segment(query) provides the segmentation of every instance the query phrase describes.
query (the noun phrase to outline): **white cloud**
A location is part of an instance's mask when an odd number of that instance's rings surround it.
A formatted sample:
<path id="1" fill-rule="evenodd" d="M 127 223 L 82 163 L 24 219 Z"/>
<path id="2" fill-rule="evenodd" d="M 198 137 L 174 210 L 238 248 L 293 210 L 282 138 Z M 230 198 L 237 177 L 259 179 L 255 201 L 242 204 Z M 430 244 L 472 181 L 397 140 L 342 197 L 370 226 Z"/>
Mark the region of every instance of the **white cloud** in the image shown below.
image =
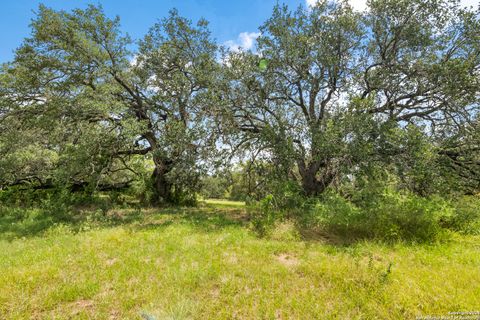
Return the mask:
<path id="1" fill-rule="evenodd" d="M 252 32 L 241 32 L 236 40 L 229 40 L 225 42 L 225 44 L 230 50 L 235 51 L 248 50 L 252 49 L 254 45 L 256 40 L 260 35 L 260 33 Z"/>
<path id="2" fill-rule="evenodd" d="M 361 11 L 365 10 L 367 7 L 366 0 L 349 0 L 350 5 L 356 10 Z"/>
<path id="3" fill-rule="evenodd" d="M 350 5 L 355 9 L 359 11 L 364 11 L 367 7 L 366 0 L 349 0 Z M 477 8 L 479 4 L 479 0 L 460 0 L 460 5 L 465 7 L 472 6 L 475 8 Z M 314 6 L 317 1 L 319 0 L 306 0 L 306 5 L 309 6 Z"/>
<path id="4" fill-rule="evenodd" d="M 366 0 L 349 0 L 349 2 L 355 10 L 362 11 L 366 9 Z M 315 5 L 319 0 L 306 0 L 306 3 L 307 7 L 310 7 Z"/>
<path id="5" fill-rule="evenodd" d="M 478 8 L 479 4 L 479 1 L 477 0 L 461 0 L 460 2 L 462 6 L 468 7 L 471 6 L 474 8 Z"/>

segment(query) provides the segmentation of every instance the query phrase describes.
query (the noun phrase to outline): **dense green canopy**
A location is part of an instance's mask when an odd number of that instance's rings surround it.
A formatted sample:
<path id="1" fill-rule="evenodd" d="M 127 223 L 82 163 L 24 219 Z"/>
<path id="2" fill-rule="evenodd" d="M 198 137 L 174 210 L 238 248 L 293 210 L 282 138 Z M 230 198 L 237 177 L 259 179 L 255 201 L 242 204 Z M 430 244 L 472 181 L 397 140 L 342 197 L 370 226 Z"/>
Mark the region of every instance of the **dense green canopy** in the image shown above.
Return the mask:
<path id="1" fill-rule="evenodd" d="M 256 50 L 235 52 L 219 47 L 211 37 L 206 21 L 191 22 L 172 10 L 169 16 L 155 24 L 143 38 L 136 43 L 120 30 L 120 18 L 108 19 L 100 6 L 89 5 L 86 10 L 56 11 L 41 5 L 32 24 L 32 33 L 17 50 L 14 61 L 3 65 L 0 76 L 0 187 L 27 184 L 36 187 L 67 186 L 74 188 L 106 189 L 142 183 L 151 191 L 150 200 L 174 202 L 194 196 L 199 190 L 199 177 L 218 167 L 225 159 L 235 162 L 248 161 L 248 168 L 260 168 L 255 185 L 264 189 L 271 185 L 259 181 L 287 181 L 299 185 L 308 196 L 320 195 L 328 188 L 349 184 L 360 186 L 363 179 L 385 173 L 395 176 L 399 186 L 421 194 L 455 191 L 474 192 L 480 190 L 480 12 L 461 8 L 455 0 L 371 0 L 367 12 L 356 12 L 344 1 L 320 1 L 312 8 L 300 7 L 293 11 L 285 5 L 276 5 L 271 16 L 261 27 Z"/>

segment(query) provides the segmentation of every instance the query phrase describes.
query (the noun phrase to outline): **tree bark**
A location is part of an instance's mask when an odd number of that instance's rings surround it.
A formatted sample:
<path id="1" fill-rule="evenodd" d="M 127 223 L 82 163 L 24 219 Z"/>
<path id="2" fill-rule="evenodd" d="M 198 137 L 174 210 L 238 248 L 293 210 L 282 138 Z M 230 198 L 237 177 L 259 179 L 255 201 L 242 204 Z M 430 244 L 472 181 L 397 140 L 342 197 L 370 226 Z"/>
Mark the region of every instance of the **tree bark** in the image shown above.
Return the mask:
<path id="1" fill-rule="evenodd" d="M 328 166 L 322 166 L 320 161 L 314 161 L 316 162 L 311 162 L 306 165 L 299 166 L 302 183 L 302 187 L 305 195 L 310 196 L 317 196 L 323 193 L 331 184 L 336 176 L 335 170 L 329 170 Z"/>
<path id="2" fill-rule="evenodd" d="M 171 169 L 172 164 L 172 160 L 162 160 L 154 157 L 155 168 L 152 174 L 152 178 L 153 186 L 154 197 L 153 201 L 155 204 L 164 203 L 170 203 L 173 201 L 172 192 L 172 183 L 168 180 L 167 176 Z"/>

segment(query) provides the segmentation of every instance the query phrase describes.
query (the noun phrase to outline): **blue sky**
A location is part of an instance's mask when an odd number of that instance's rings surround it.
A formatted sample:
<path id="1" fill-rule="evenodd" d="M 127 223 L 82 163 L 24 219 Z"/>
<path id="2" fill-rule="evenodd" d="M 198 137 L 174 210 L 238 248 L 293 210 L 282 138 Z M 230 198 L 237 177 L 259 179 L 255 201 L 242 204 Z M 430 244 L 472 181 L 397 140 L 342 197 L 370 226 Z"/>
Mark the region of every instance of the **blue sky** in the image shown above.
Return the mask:
<path id="1" fill-rule="evenodd" d="M 254 37 L 258 27 L 271 13 L 273 7 L 277 0 L 141 0 L 134 1 L 118 0 L 95 0 L 91 1 L 77 0 L 6 0 L 1 2 L 0 19 L 0 63 L 13 59 L 13 52 L 21 43 L 23 38 L 29 35 L 29 24 L 39 4 L 43 3 L 51 8 L 68 10 L 78 7 L 83 8 L 89 3 L 101 3 L 108 16 L 120 15 L 123 31 L 127 32 L 135 39 L 141 38 L 158 19 L 165 17 L 170 9 L 175 7 L 179 10 L 180 14 L 194 20 L 203 17 L 210 21 L 210 29 L 219 43 L 226 43 L 232 46 L 241 45 L 249 45 Z M 295 7 L 301 4 L 305 4 L 305 0 L 286 0 L 280 1 Z"/>
<path id="2" fill-rule="evenodd" d="M 139 0 L 135 1 L 119 0 L 42 0 L 5 0 L 1 2 L 0 19 L 0 63 L 12 60 L 14 51 L 21 43 L 23 38 L 27 37 L 30 31 L 29 24 L 39 4 L 43 3 L 51 8 L 68 10 L 78 7 L 83 8 L 89 3 L 102 4 L 107 15 L 111 16 L 120 15 L 123 31 L 127 32 L 135 39 L 140 39 L 157 20 L 166 16 L 170 8 L 177 8 L 181 14 L 195 21 L 202 17 L 210 21 L 210 29 L 219 43 L 228 45 L 233 48 L 252 46 L 258 31 L 257 29 L 269 16 L 273 7 L 276 2 L 286 3 L 293 8 L 299 5 L 312 5 L 316 0 Z M 353 7 L 359 10 L 364 10 L 366 0 L 349 0 Z M 479 0 L 461 0 L 462 5 L 478 6 Z"/>

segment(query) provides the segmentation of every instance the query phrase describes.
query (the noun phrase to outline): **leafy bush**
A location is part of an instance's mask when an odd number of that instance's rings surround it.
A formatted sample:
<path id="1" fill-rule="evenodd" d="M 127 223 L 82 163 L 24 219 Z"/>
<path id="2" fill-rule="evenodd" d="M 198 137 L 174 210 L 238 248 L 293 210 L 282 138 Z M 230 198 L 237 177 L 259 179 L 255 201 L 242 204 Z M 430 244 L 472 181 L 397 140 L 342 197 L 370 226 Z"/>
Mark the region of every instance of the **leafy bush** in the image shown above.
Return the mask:
<path id="1" fill-rule="evenodd" d="M 189 206 L 195 206 L 197 203 L 197 194 L 188 188 L 183 188 L 179 185 L 173 185 L 170 190 L 171 194 L 169 199 L 161 199 L 155 189 L 154 182 L 151 175 L 145 174 L 142 178 L 133 182 L 129 189 L 129 195 L 138 199 L 141 205 L 148 206 L 166 205 Z"/>
<path id="2" fill-rule="evenodd" d="M 259 234 L 261 236 L 265 236 L 272 229 L 276 222 L 281 220 L 282 216 L 282 211 L 275 205 L 274 196 L 270 194 L 263 199 L 257 203 L 253 205 L 248 207 L 248 209 L 253 227 Z"/>
<path id="3" fill-rule="evenodd" d="M 293 218 L 301 228 L 312 228 L 340 236 L 345 240 L 366 239 L 373 239 L 390 242 L 398 241 L 417 242 L 431 242 L 444 239 L 448 232 L 445 225 L 448 220 L 452 224 L 462 225 L 462 217 L 456 217 L 456 210 L 449 202 L 437 196 L 427 197 L 421 197 L 411 193 L 395 191 L 391 189 L 385 188 L 380 191 L 376 189 L 368 191 L 358 192 L 349 199 L 331 191 L 315 199 L 307 199 L 298 194 L 291 194 L 285 193 L 282 197 L 270 195 L 259 202 L 250 210 L 254 227 L 261 234 L 267 234 L 273 229 L 277 222 Z M 464 209 L 464 218 L 470 221 L 471 209 Z"/>
<path id="4" fill-rule="evenodd" d="M 446 233 L 442 226 L 442 221 L 450 218 L 454 212 L 453 208 L 444 200 L 438 197 L 423 198 L 410 193 L 401 193 L 386 189 L 383 193 L 364 198 L 360 201 L 349 201 L 336 194 L 324 196 L 315 209 L 315 213 L 318 217 L 318 221 L 320 226 L 330 232 L 336 233 L 348 238 L 368 238 L 389 241 L 430 242 L 442 239 Z"/>
<path id="5" fill-rule="evenodd" d="M 43 200 L 46 199 L 51 191 L 39 189 L 37 190 L 29 188 L 21 187 L 11 187 L 0 191 L 0 203 L 4 205 L 20 207 L 31 207 L 38 204 Z"/>
<path id="6" fill-rule="evenodd" d="M 409 193 L 402 193 L 390 191 L 386 191 L 373 203 L 362 203 L 361 208 L 364 218 L 359 225 L 363 227 L 364 231 L 369 237 L 388 240 L 402 240 L 423 242 L 434 241 L 440 239 L 445 234 L 445 230 L 441 227 L 441 222 L 453 215 L 453 210 L 446 201 L 438 197 L 423 198 Z"/>
<path id="7" fill-rule="evenodd" d="M 344 198 L 337 194 L 332 192 L 324 195 L 312 208 L 301 216 L 302 220 L 302 225 L 308 228 L 312 226 L 319 227 L 338 234 L 347 235 L 352 232 L 354 228 L 358 228 L 359 224 L 363 218 L 363 214 L 360 209 Z"/>
<path id="8" fill-rule="evenodd" d="M 454 214 L 448 220 L 444 221 L 444 226 L 455 231 L 466 234 L 471 234 L 480 235 L 480 197 L 476 196 L 465 196 L 453 202 Z"/>
<path id="9" fill-rule="evenodd" d="M 311 208 L 316 203 L 316 199 L 308 198 L 302 195 L 299 186 L 293 183 L 286 182 L 284 183 L 279 183 L 272 189 L 273 193 L 268 195 L 261 200 L 256 202 L 250 202 L 248 209 L 254 229 L 262 236 L 266 235 L 272 232 L 276 225 L 287 220 L 294 220 L 297 222 L 306 217 L 305 213 L 310 212 Z"/>

